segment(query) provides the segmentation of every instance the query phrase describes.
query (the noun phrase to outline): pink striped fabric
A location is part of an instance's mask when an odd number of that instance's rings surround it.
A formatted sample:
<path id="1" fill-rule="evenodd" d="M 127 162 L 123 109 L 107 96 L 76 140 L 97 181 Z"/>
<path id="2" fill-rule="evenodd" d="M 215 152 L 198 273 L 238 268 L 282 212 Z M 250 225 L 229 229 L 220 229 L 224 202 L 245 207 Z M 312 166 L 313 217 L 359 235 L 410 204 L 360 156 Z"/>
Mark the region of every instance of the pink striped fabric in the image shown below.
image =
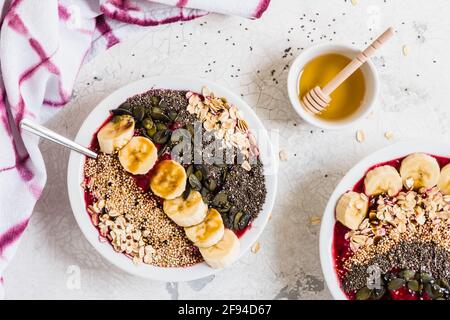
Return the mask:
<path id="1" fill-rule="evenodd" d="M 267 8 L 270 0 L 159 0 L 153 1 L 133 0 L 0 0 L 1 17 L 0 50 L 0 147 L 2 151 L 0 155 L 0 297 L 3 297 L 3 272 L 17 248 L 21 236 L 25 230 L 35 204 L 42 192 L 46 179 L 45 167 L 38 146 L 38 139 L 29 135 L 22 135 L 18 128 L 19 122 L 25 117 L 44 122 L 69 101 L 74 83 L 80 66 L 99 51 L 106 49 L 116 44 L 135 28 L 194 19 L 212 12 L 237 15 L 249 18 L 259 18 Z"/>

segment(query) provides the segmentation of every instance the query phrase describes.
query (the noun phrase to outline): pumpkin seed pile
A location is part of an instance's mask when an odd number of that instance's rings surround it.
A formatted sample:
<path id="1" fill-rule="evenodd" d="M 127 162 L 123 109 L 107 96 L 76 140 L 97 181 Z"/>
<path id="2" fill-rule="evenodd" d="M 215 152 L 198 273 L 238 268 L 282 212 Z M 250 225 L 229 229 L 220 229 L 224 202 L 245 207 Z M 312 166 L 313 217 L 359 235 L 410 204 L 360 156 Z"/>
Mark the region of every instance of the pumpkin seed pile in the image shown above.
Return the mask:
<path id="1" fill-rule="evenodd" d="M 215 135 L 207 131 L 201 126 L 203 136 L 202 147 L 204 164 L 184 164 L 187 175 L 187 186 L 183 196 L 187 197 L 191 189 L 201 192 L 204 201 L 210 206 L 218 210 L 221 214 L 226 227 L 236 231 L 245 229 L 261 210 L 266 196 L 266 191 L 263 167 L 259 160 L 248 170 L 243 169 L 241 165 L 237 164 L 214 163 L 205 158 L 205 147 L 210 144 Z M 147 137 L 159 146 L 158 156 L 168 155 L 182 138 L 180 131 L 174 131 L 179 128 L 185 129 L 190 133 L 191 137 L 195 135 L 194 123 L 199 120 L 192 114 L 187 111 L 189 102 L 186 96 L 186 91 L 179 91 L 155 89 L 130 98 L 117 108 L 110 112 L 115 116 L 126 114 L 132 116 L 136 123 L 136 134 Z M 192 159 L 196 159 L 194 153 L 199 151 L 192 148 Z M 233 150 L 234 154 L 238 154 L 239 150 Z"/>
<path id="2" fill-rule="evenodd" d="M 449 253 L 443 248 L 427 242 L 413 241 L 415 242 L 404 242 L 393 248 L 388 252 L 374 258 L 369 264 L 359 265 L 353 265 L 345 276 L 342 283 L 343 287 L 346 292 L 356 292 L 356 298 L 360 300 L 375 299 L 386 299 L 393 298 L 399 291 L 403 291 L 410 295 L 418 298 L 433 299 L 450 299 L 450 290 L 449 286 L 450 278 L 450 262 Z M 383 275 L 381 279 L 381 288 L 372 290 L 367 288 L 368 272 L 368 267 L 377 265 Z M 401 270 L 393 273 L 392 270 Z"/>

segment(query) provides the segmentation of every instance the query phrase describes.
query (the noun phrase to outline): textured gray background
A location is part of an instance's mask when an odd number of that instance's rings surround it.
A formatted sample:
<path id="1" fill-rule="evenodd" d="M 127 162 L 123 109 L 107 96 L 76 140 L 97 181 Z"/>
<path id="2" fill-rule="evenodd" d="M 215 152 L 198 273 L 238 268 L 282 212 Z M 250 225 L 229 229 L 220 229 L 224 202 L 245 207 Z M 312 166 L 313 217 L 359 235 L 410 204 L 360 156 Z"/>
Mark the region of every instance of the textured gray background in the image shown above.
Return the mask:
<path id="1" fill-rule="evenodd" d="M 160 298 L 164 299 L 201 298 L 325 299 L 330 297 L 321 273 L 318 248 L 319 226 L 311 222 L 311 218 L 321 216 L 331 192 L 345 172 L 362 157 L 382 147 L 399 140 L 429 137 L 438 139 L 449 138 L 448 122 L 450 111 L 446 97 L 450 81 L 450 60 L 446 57 L 450 51 L 450 3 L 445 0 L 424 1 L 420 0 L 367 0 L 355 5 L 345 0 L 273 0 L 268 12 L 258 21 L 214 15 L 186 23 L 143 29 L 142 33 L 131 36 L 129 40 L 100 55 L 82 68 L 75 88 L 73 101 L 47 125 L 73 139 L 83 119 L 95 105 L 112 91 L 128 83 L 146 76 L 183 74 L 207 78 L 226 86 L 242 96 L 255 110 L 269 130 L 279 130 L 279 148 L 288 152 L 288 161 L 280 163 L 279 188 L 272 219 L 260 239 L 261 250 L 255 254 L 249 252 L 234 266 L 208 278 L 186 283 L 165 283 L 141 279 L 125 274 L 104 260 L 85 240 L 72 215 L 67 195 L 66 183 L 67 151 L 48 142 L 40 144 L 48 170 L 48 183 L 17 253 L 5 275 L 7 298 L 93 298 L 102 299 L 135 298 Z M 302 122 L 290 106 L 286 90 L 287 67 L 295 56 L 304 48 L 319 42 L 352 43 L 361 47 L 388 25 L 396 26 L 398 34 L 374 60 L 380 74 L 381 94 L 374 113 L 355 127 L 340 131 L 321 131 Z M 69 285 L 73 268 L 80 270 L 81 280 L 79 289 Z M 354 132 L 364 128 L 367 137 L 365 143 L 357 143 Z M 394 133 L 394 139 L 389 141 L 383 136 L 388 129 Z M 408 56 L 403 55 L 402 48 L 405 44 L 411 49 Z"/>

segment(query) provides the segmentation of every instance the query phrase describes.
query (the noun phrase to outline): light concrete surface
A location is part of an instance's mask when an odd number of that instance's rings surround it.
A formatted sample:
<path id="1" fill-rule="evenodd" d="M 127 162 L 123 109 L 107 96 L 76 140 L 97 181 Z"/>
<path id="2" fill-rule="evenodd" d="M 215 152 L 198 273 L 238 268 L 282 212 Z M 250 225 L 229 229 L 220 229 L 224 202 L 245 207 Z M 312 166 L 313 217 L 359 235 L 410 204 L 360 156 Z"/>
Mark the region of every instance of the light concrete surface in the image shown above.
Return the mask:
<path id="1" fill-rule="evenodd" d="M 280 135 L 278 148 L 287 152 L 288 160 L 280 163 L 278 195 L 272 218 L 260 239 L 261 250 L 255 254 L 249 252 L 234 266 L 208 278 L 186 283 L 165 283 L 141 279 L 125 274 L 104 260 L 84 238 L 73 217 L 67 196 L 66 179 L 68 151 L 48 142 L 42 142 L 41 147 L 47 166 L 48 182 L 17 252 L 5 275 L 7 298 L 76 299 L 185 299 L 274 299 L 331 299 L 321 272 L 318 247 L 319 225 L 310 222 L 321 216 L 329 196 L 340 179 L 359 159 L 380 148 L 400 140 L 422 138 L 449 139 L 450 110 L 447 98 L 450 81 L 450 61 L 447 57 L 450 50 L 450 1 L 399 0 L 393 1 L 373 0 L 361 1 L 356 5 L 344 0 L 273 0 L 262 20 L 252 21 L 213 14 L 194 21 L 144 29 L 124 42 L 101 54 L 82 68 L 75 89 L 72 102 L 48 123 L 51 128 L 69 137 L 74 137 L 83 119 L 97 103 L 115 89 L 143 77 L 162 75 L 188 75 L 213 80 L 240 94 L 253 107 L 268 129 Z M 295 113 L 287 99 L 286 80 L 289 64 L 305 47 L 322 42 L 345 43 L 361 47 L 390 24 L 398 30 L 396 37 L 374 58 L 381 80 L 381 94 L 373 114 L 354 127 L 340 131 L 323 131 L 305 124 Z M 362 144 L 355 140 L 356 129 L 364 129 L 367 139 Z M 388 141 L 384 136 L 386 131 L 392 131 L 394 138 Z M 80 283 L 72 281 L 75 274 L 80 274 Z M 404 56 L 404 45 L 409 47 L 409 54 Z"/>

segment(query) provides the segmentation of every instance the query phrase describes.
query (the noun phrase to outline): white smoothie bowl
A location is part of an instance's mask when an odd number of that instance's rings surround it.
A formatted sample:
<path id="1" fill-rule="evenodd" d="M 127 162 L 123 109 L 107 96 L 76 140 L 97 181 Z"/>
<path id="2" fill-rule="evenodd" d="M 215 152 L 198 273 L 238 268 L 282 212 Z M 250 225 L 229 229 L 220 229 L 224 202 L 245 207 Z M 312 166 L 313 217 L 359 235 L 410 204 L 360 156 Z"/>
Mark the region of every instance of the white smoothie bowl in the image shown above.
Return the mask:
<path id="1" fill-rule="evenodd" d="M 340 287 L 340 283 L 335 268 L 335 262 L 332 252 L 335 221 L 335 207 L 340 197 L 346 192 L 352 189 L 357 182 L 366 174 L 367 170 L 375 165 L 392 160 L 399 159 L 414 153 L 421 152 L 437 156 L 450 157 L 450 142 L 444 142 L 439 143 L 427 141 L 404 141 L 384 148 L 368 156 L 355 165 L 344 177 L 335 189 L 329 200 L 323 216 L 320 233 L 320 257 L 322 269 L 327 285 L 332 295 L 336 299 L 341 300 L 348 299 Z"/>
<path id="2" fill-rule="evenodd" d="M 375 66 L 371 60 L 367 61 L 361 68 L 365 80 L 366 88 L 365 97 L 363 102 L 359 109 L 349 117 L 335 121 L 324 120 L 314 115 L 305 109 L 298 98 L 306 93 L 299 93 L 299 85 L 302 71 L 307 63 L 316 58 L 323 55 L 333 53 L 340 54 L 352 59 L 361 51 L 350 46 L 330 44 L 320 44 L 311 47 L 302 52 L 294 61 L 290 68 L 288 76 L 287 85 L 288 93 L 291 104 L 300 117 L 312 125 L 325 129 L 340 129 L 351 125 L 363 118 L 371 111 L 375 103 L 378 94 L 379 86 L 379 81 L 377 71 Z"/>
<path id="3" fill-rule="evenodd" d="M 184 77 L 157 77 L 140 80 L 125 86 L 112 93 L 95 107 L 84 121 L 74 141 L 85 146 L 89 146 L 95 133 L 108 117 L 110 110 L 116 108 L 128 98 L 152 89 L 188 90 L 201 93 L 202 86 L 206 86 L 217 95 L 226 97 L 229 102 L 237 106 L 249 124 L 250 130 L 256 137 L 260 153 L 260 158 L 264 166 L 267 193 L 265 202 L 261 211 L 250 227 L 240 239 L 241 251 L 241 256 L 248 250 L 261 234 L 268 220 L 274 204 L 277 186 L 276 159 L 266 130 L 254 111 L 239 97 L 224 87 L 203 79 L 195 79 Z M 84 179 L 84 166 L 86 158 L 79 154 L 72 152 L 70 156 L 68 167 L 68 193 L 73 213 L 77 222 L 86 238 L 99 253 L 114 265 L 129 273 L 146 278 L 164 281 L 186 281 L 198 279 L 216 273 L 218 269 L 213 269 L 203 262 L 190 267 L 180 268 L 165 268 L 152 266 L 145 264 L 134 264 L 132 260 L 123 254 L 115 252 L 112 246 L 107 242 L 100 242 L 98 230 L 92 223 L 85 206 L 84 191 L 81 185 Z"/>

